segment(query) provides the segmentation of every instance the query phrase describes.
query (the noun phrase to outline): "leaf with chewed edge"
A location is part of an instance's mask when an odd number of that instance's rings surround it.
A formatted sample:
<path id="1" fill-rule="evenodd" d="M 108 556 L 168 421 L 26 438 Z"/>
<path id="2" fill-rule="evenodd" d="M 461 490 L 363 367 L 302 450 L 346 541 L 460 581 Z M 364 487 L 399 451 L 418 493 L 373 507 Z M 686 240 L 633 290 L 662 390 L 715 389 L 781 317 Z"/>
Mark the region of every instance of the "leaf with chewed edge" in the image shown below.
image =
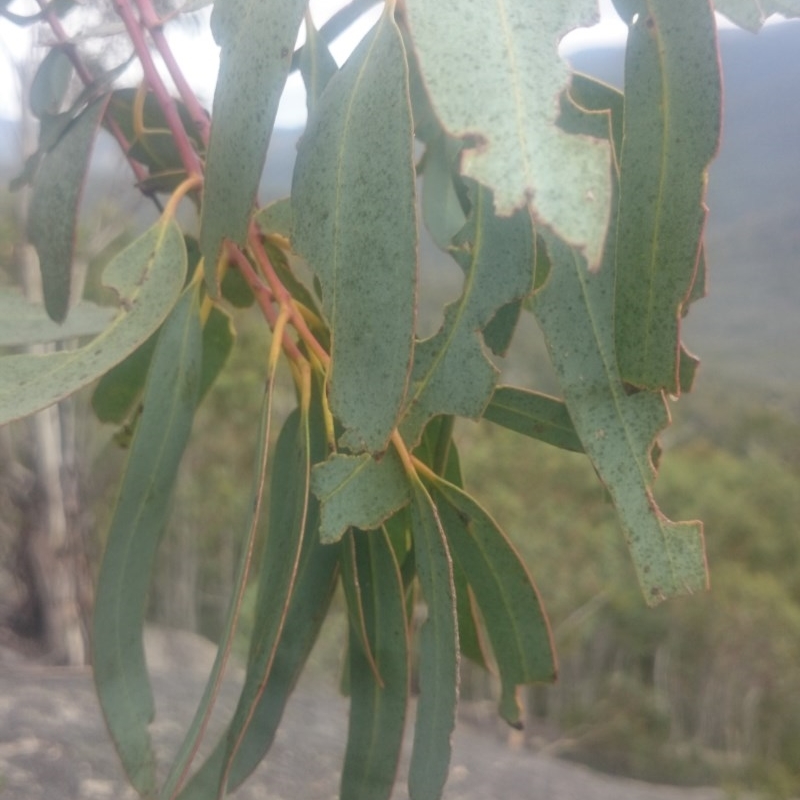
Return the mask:
<path id="1" fill-rule="evenodd" d="M 447 132 L 470 143 L 462 156 L 461 173 L 493 189 L 497 214 L 507 215 L 529 203 L 536 219 L 585 252 L 590 268 L 599 265 L 609 217 L 611 187 L 609 145 L 590 137 L 568 134 L 554 125 L 558 107 L 557 98 L 569 79 L 569 68 L 557 53 L 558 40 L 571 29 L 588 24 L 597 17 L 597 0 L 578 0 L 570 3 L 515 0 L 469 4 L 469 14 L 460 0 L 405 0 L 412 43 L 419 61 L 420 71 L 436 114 Z"/>
<path id="2" fill-rule="evenodd" d="M 299 144 L 292 191 L 294 249 L 307 261 L 321 283 L 323 307 L 331 332 L 329 407 L 345 429 L 340 443 L 353 452 L 384 450 L 397 421 L 405 397 L 413 349 L 416 306 L 417 242 L 412 124 L 408 91 L 408 72 L 403 43 L 389 4 L 379 21 L 325 88 Z"/>
<path id="3" fill-rule="evenodd" d="M 365 453 L 357 456 L 334 454 L 325 462 L 315 465 L 312 472 L 312 490 L 321 503 L 320 541 L 328 544 L 339 540 L 349 526 L 371 531 L 380 525 L 409 501 L 408 483 L 401 463 L 395 451 L 390 449 L 378 460 Z"/>
<path id="4" fill-rule="evenodd" d="M 446 307 L 444 323 L 435 335 L 418 343 L 415 350 L 408 404 L 400 429 L 405 442 L 416 444 L 428 419 L 440 414 L 453 414 L 478 419 L 490 398 L 499 373 L 485 352 L 482 333 L 500 308 L 527 295 L 532 287 L 534 275 L 534 256 L 532 222 L 527 207 L 510 217 L 498 217 L 493 213 L 490 191 L 475 185 L 472 216 L 457 237 L 452 253 L 464 270 L 465 280 L 461 297 Z"/>
<path id="5" fill-rule="evenodd" d="M 92 638 L 94 678 L 105 720 L 132 785 L 144 796 L 154 795 L 156 775 L 155 760 L 147 727 L 154 714 L 153 699 L 145 662 L 142 638 L 147 595 L 158 546 L 166 524 L 174 482 L 191 429 L 200 384 L 202 349 L 197 287 L 188 287 L 161 331 L 146 385 L 143 412 L 134 438 L 106 546 L 97 587 Z"/>
<path id="6" fill-rule="evenodd" d="M 652 606 L 671 596 L 703 590 L 708 584 L 701 522 L 671 522 L 659 509 L 651 491 L 656 472 L 650 455 L 657 435 L 670 421 L 665 399 L 660 392 L 643 391 L 628 395 L 616 367 L 613 334 L 614 268 L 609 259 L 597 274 L 587 273 L 580 255 L 552 236 L 545 238 L 552 265 L 547 283 L 530 302 L 545 336 L 551 360 L 560 381 L 569 414 L 585 450 L 611 496 L 624 531 L 646 602 Z"/>
<path id="7" fill-rule="evenodd" d="M 134 351 L 156 330 L 172 308 L 183 286 L 186 269 L 186 251 L 183 238 L 175 222 L 161 221 L 144 233 L 110 262 L 104 273 L 104 283 L 117 292 L 121 306 L 111 324 L 104 332 L 83 347 L 46 354 L 15 354 L 0 358 L 0 424 L 29 415 L 62 399 L 90 383 Z"/>
<path id="8" fill-rule="evenodd" d="M 616 354 L 622 379 L 633 386 L 680 394 L 680 323 L 684 304 L 689 300 L 697 271 L 706 216 L 705 197 L 708 165 L 718 149 L 721 118 L 721 84 L 714 16 L 709 0 L 677 0 L 669 3 L 642 0 L 627 3 L 632 14 L 626 50 L 624 128 L 620 160 L 619 203 L 617 225 L 615 327 Z"/>

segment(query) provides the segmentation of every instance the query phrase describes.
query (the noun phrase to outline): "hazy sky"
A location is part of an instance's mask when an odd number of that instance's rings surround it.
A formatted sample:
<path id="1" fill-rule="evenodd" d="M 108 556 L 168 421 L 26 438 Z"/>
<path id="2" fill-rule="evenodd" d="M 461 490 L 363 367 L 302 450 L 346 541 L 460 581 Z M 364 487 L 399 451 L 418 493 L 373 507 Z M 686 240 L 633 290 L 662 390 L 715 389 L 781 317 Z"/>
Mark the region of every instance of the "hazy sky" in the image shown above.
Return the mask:
<path id="1" fill-rule="evenodd" d="M 199 33 L 175 26 L 166 29 L 178 61 L 183 66 L 187 77 L 203 103 L 210 107 L 218 65 L 218 49 L 211 36 L 206 20 L 198 27 Z M 21 29 L 0 18 L 0 117 L 13 117 L 17 115 L 19 90 L 15 73 L 11 64 L 12 60 L 22 58 L 30 46 L 31 29 Z M 617 43 L 625 41 L 626 27 L 616 15 L 610 0 L 599 0 L 602 17 L 602 23 L 591 28 L 579 29 L 568 35 L 562 45 L 562 50 L 606 43 Z M 296 73 L 289 79 L 279 112 L 278 125 L 299 126 L 305 121 L 305 98 L 301 77 Z M 381 6 L 377 5 L 349 31 L 332 44 L 331 51 L 339 63 L 343 62 L 380 13 Z M 311 0 L 311 11 L 316 24 L 321 26 L 343 3 L 330 0 Z M 26 0 L 16 0 L 10 8 L 18 13 L 25 13 L 26 6 L 31 7 Z M 126 80 L 134 84 L 139 78 L 134 70 L 130 70 Z"/>

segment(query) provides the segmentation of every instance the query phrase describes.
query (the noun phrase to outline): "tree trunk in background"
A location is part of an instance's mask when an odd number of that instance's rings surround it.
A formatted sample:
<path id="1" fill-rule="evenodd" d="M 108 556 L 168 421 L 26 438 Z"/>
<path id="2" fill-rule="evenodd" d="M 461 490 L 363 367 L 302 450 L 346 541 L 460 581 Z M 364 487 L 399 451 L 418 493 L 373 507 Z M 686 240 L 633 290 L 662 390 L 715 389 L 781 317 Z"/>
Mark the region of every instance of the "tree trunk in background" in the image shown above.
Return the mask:
<path id="1" fill-rule="evenodd" d="M 22 514 L 20 537 L 22 572 L 27 584 L 27 601 L 34 606 L 27 611 L 39 622 L 39 631 L 50 660 L 56 664 L 77 665 L 87 663 L 88 641 L 86 621 L 91 603 L 91 583 L 86 560 L 83 531 L 84 525 L 75 450 L 75 432 L 69 418 L 69 400 L 40 412 L 28 420 L 31 452 L 30 463 L 33 475 L 31 492 L 18 500 Z M 18 263 L 27 299 L 32 302 L 41 302 L 41 288 L 35 252 L 29 244 L 17 247 Z M 45 352 L 49 346 L 42 345 L 29 348 L 36 352 Z"/>

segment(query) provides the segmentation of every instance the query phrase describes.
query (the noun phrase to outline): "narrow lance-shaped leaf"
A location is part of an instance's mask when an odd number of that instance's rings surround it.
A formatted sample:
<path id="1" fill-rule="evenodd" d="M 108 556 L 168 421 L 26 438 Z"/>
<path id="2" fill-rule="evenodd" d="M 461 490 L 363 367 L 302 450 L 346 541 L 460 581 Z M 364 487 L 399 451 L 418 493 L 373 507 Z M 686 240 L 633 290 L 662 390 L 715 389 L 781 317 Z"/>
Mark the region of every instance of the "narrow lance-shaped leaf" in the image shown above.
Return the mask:
<path id="1" fill-rule="evenodd" d="M 396 453 L 390 449 L 378 460 L 367 454 L 352 456 L 341 454 L 334 454 L 326 461 L 315 466 L 312 473 L 312 490 L 321 502 L 320 540 L 324 543 L 336 542 L 349 527 L 356 527 L 366 531 L 376 528 L 408 502 L 410 494 L 403 467 Z"/>
<path id="2" fill-rule="evenodd" d="M 579 255 L 549 234 L 544 234 L 551 265 L 547 282 L 529 302 L 544 332 L 550 356 L 561 383 L 570 417 L 586 452 L 614 502 L 646 601 L 651 605 L 673 595 L 706 589 L 707 575 L 701 522 L 671 522 L 659 509 L 651 492 L 655 474 L 656 437 L 670 420 L 664 393 L 644 391 L 629 394 L 617 368 L 613 326 L 615 267 L 614 239 L 609 240 L 600 273 L 589 275 L 581 268 Z M 608 108 L 611 113 L 608 131 L 618 133 L 619 93 L 605 85 L 587 78 L 583 85 L 585 106 L 594 109 Z M 595 114 L 583 114 L 584 123 L 597 129 Z M 581 114 L 574 113 L 572 123 L 581 125 Z"/>
<path id="3" fill-rule="evenodd" d="M 707 166 L 717 151 L 720 129 L 721 88 L 714 16 L 709 0 L 677 0 L 669 3 L 641 0 L 628 10 L 637 14 L 630 25 L 626 56 L 624 132 L 620 163 L 619 215 L 617 225 L 615 332 L 617 358 L 623 380 L 637 387 L 679 393 L 680 323 L 683 305 L 688 300 L 696 273 L 706 213 L 704 203 Z"/>
<path id="4" fill-rule="evenodd" d="M 596 1 L 532 3 L 528 0 L 502 0 L 498 3 L 472 3 L 468 14 L 459 0 L 432 3 L 425 0 L 407 0 L 406 6 L 413 45 L 418 57 L 422 76 L 439 120 L 450 135 L 478 142 L 463 152 L 462 173 L 493 189 L 497 212 L 504 216 L 529 203 L 536 219 L 584 252 L 591 268 L 599 264 L 606 232 L 610 195 L 610 159 L 608 145 L 588 137 L 571 135 L 554 127 L 558 96 L 567 83 L 570 71 L 557 52 L 557 41 L 572 28 L 592 23 L 598 13 Z"/>
<path id="5" fill-rule="evenodd" d="M 107 104 L 106 97 L 92 103 L 72 123 L 56 144 L 47 154 L 33 181 L 28 224 L 28 235 L 38 254 L 42 278 L 42 286 L 46 310 L 53 320 L 60 322 L 66 318 L 69 306 L 72 285 L 73 263 L 77 219 L 82 191 L 94 139 Z"/>
<path id="6" fill-rule="evenodd" d="M 53 46 L 44 58 L 38 68 L 30 87 L 30 109 L 32 114 L 39 119 L 57 114 L 61 111 L 71 81 L 74 73 L 74 68 L 67 53 L 66 47 Z"/>
<path id="7" fill-rule="evenodd" d="M 413 347 L 416 274 L 416 224 L 412 126 L 408 94 L 407 66 L 401 37 L 389 8 L 326 88 L 300 142 L 293 182 L 294 246 L 314 270 L 322 287 L 323 307 L 331 332 L 330 408 L 345 428 L 341 444 L 354 452 L 385 450 L 404 401 Z"/>
<path id="8" fill-rule="evenodd" d="M 676 523 L 667 519 L 658 508 L 651 490 L 655 472 L 651 457 L 655 437 L 668 424 L 669 416 L 663 394 L 645 391 L 628 395 L 615 364 L 613 335 L 613 261 L 606 262 L 597 274 L 586 273 L 579 256 L 552 236 L 546 240 L 553 266 L 547 284 L 533 297 L 532 306 L 545 336 L 553 365 L 559 378 L 572 422 L 588 456 L 611 495 L 623 528 L 646 601 L 651 605 L 676 594 L 698 591 L 707 586 L 702 526 L 699 522 Z"/>
<path id="9" fill-rule="evenodd" d="M 308 407 L 295 412 L 287 419 L 276 447 L 275 463 L 282 466 L 273 473 L 281 473 L 271 483 L 269 524 L 262 552 L 263 567 L 259 579 L 258 617 L 255 622 L 245 681 L 234 716 L 228 729 L 224 768 L 220 777 L 219 790 L 222 794 L 226 789 L 233 762 L 266 687 L 286 620 L 297 573 L 310 498 L 310 437 Z"/>
<path id="10" fill-rule="evenodd" d="M 171 309 L 183 286 L 186 269 L 186 252 L 183 239 L 175 223 L 162 221 L 155 225 L 114 258 L 105 270 L 104 283 L 116 291 L 120 301 L 120 308 L 110 326 L 96 338 L 81 348 L 40 355 L 20 354 L 0 357 L 0 424 L 26 416 L 58 401 L 90 383 L 139 347 L 159 326 Z"/>
<path id="11" fill-rule="evenodd" d="M 398 567 L 389 540 L 384 530 L 368 533 L 354 532 L 355 560 L 364 611 L 364 621 L 370 652 L 377 659 L 378 681 L 370 663 L 370 658 L 363 650 L 358 633 L 351 629 L 349 657 L 351 698 L 347 745 L 341 780 L 341 797 L 351 800 L 388 800 L 393 789 L 402 745 L 409 686 L 408 651 L 404 591 Z"/>
<path id="12" fill-rule="evenodd" d="M 306 90 L 308 113 L 312 114 L 321 95 L 331 78 L 336 72 L 338 68 L 337 64 L 330 52 L 325 41 L 314 25 L 311 17 L 310 10 L 306 9 L 305 19 L 306 42 L 302 49 L 299 60 L 300 71 L 302 75 Z"/>
<path id="13" fill-rule="evenodd" d="M 464 226 L 466 218 L 454 184 L 454 177 L 462 146 L 460 141 L 447 136 L 442 130 L 428 141 L 424 157 L 421 163 L 421 174 L 423 178 L 421 197 L 421 208 L 423 220 L 436 245 L 445 251 L 450 245 L 453 238 Z"/>
<path id="14" fill-rule="evenodd" d="M 136 432 L 108 538 L 97 587 L 92 641 L 94 677 L 103 713 L 125 769 L 134 787 L 145 797 L 155 792 L 155 762 L 147 729 L 155 711 L 144 656 L 142 637 L 147 594 L 157 549 L 166 523 L 174 481 L 190 432 L 199 388 L 202 352 L 197 289 L 188 288 L 160 333 L 146 388 L 144 410 Z"/>
<path id="15" fill-rule="evenodd" d="M 435 481 L 432 493 L 452 554 L 462 570 L 481 610 L 497 663 L 502 685 L 500 713 L 511 725 L 521 726 L 521 710 L 517 694 L 517 686 L 537 682 L 552 682 L 556 676 L 555 654 L 549 625 L 532 578 L 517 552 L 491 517 L 466 493 L 444 481 Z"/>
<path id="16" fill-rule="evenodd" d="M 338 576 L 339 546 L 321 545 L 316 534 L 319 521 L 318 503 L 312 496 L 309 500 L 301 554 L 287 616 L 265 685 L 229 770 L 228 789 L 233 792 L 255 768 L 270 748 L 285 706 L 316 639 L 330 603 Z M 227 750 L 228 733 L 218 743 L 213 752 L 179 795 L 182 800 L 202 800 L 216 798 Z M 262 558 L 255 612 L 255 630 L 272 618 L 275 612 L 272 590 L 269 585 L 269 576 L 276 566 Z M 310 419 L 311 461 L 324 459 L 327 446 L 319 392 L 312 399 Z M 272 473 L 270 493 L 274 497 L 296 485 L 304 477 L 291 470 L 276 470 Z M 248 671 L 255 677 L 258 662 L 262 655 L 263 638 L 255 636 L 251 641 Z M 271 524 L 283 513 L 278 505 L 270 513 Z M 284 440 L 286 447 L 293 444 L 288 438 Z M 297 467 L 299 461 L 288 461 Z"/>
<path id="17" fill-rule="evenodd" d="M 427 609 L 427 617 L 421 628 L 419 665 L 420 697 L 418 704 L 408 782 L 411 800 L 439 800 L 449 771 L 458 694 L 458 662 L 459 646 L 451 559 L 436 508 L 423 485 L 416 478 L 412 484 L 411 520 L 416 566 Z"/>
<path id="18" fill-rule="evenodd" d="M 307 0 L 216 0 L 212 14 L 211 29 L 220 48 L 220 69 L 214 96 L 212 122 L 206 167 L 200 238 L 207 284 L 213 296 L 217 293 L 216 266 L 223 240 L 228 238 L 240 244 L 244 242 L 280 98 L 289 70 L 293 49 Z"/>
<path id="19" fill-rule="evenodd" d="M 221 634 L 217 643 L 217 653 L 202 696 L 162 789 L 161 796 L 164 800 L 171 800 L 175 795 L 176 790 L 185 778 L 211 715 L 229 657 L 247 583 L 260 521 L 263 497 L 268 461 L 274 380 L 274 370 L 267 380 L 257 434 L 257 444 L 250 499 L 243 527 L 241 553 L 234 579 L 226 616 Z"/>
<path id="20" fill-rule="evenodd" d="M 345 654 L 347 659 L 342 677 L 342 693 L 349 696 L 350 668 L 349 659 L 351 655 L 352 642 L 354 636 L 377 683 L 381 685 L 381 679 L 367 632 L 364 609 L 364 599 L 362 595 L 356 558 L 354 532 L 351 528 L 345 535 L 340 546 L 340 566 L 341 582 L 346 602 L 349 624 L 350 643 Z"/>
<path id="21" fill-rule="evenodd" d="M 484 413 L 484 418 L 515 432 L 540 440 L 564 449 L 583 453 L 583 446 L 576 432 L 565 403 L 555 398 L 536 392 L 526 390 L 511 386 L 500 386 L 495 391 Z"/>
<path id="22" fill-rule="evenodd" d="M 531 291 L 534 274 L 534 255 L 531 217 L 526 207 L 509 218 L 496 217 L 492 210 L 490 193 L 482 187 L 475 187 L 474 207 L 469 222 L 456 239 L 453 254 L 464 270 L 465 280 L 461 298 L 446 308 L 444 322 L 439 332 L 418 344 L 415 353 L 408 407 L 401 425 L 401 433 L 407 442 L 416 444 L 428 419 L 438 414 L 452 414 L 479 419 L 490 398 L 499 373 L 484 352 L 481 333 L 501 307 L 514 300 L 519 300 Z"/>

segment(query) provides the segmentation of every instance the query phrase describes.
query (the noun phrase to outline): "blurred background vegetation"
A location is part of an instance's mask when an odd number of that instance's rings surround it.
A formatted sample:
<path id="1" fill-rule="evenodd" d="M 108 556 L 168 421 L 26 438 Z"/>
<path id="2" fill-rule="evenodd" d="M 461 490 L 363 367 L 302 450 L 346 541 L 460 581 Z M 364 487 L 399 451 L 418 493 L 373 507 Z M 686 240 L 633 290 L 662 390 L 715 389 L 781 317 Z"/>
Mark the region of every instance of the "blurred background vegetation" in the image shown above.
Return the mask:
<path id="1" fill-rule="evenodd" d="M 800 361 L 800 282 L 797 278 L 800 225 L 800 108 L 796 100 L 800 61 L 797 24 L 764 31 L 758 38 L 726 32 L 722 38 L 726 91 L 725 139 L 710 180 L 708 250 L 712 297 L 695 306 L 687 327 L 689 343 L 704 359 L 695 392 L 673 405 L 675 425 L 666 433 L 657 496 L 667 515 L 704 520 L 713 589 L 709 594 L 673 600 L 653 610 L 645 608 L 613 511 L 587 459 L 514 436 L 488 423 L 464 424 L 456 432 L 468 486 L 506 530 L 529 564 L 551 618 L 560 661 L 559 683 L 528 690 L 525 744 L 611 772 L 662 782 L 729 785 L 732 794 L 751 788 L 779 798 L 800 794 Z M 194 440 L 184 462 L 172 520 L 150 602 L 151 619 L 216 637 L 221 628 L 238 551 L 236 532 L 244 512 L 254 449 L 253 424 L 259 406 L 268 340 L 256 313 L 237 311 L 238 338 L 233 358 L 196 418 Z M 85 393 L 72 403 L 88 529 L 86 547 L 90 568 L 96 571 L 125 453 L 110 429 L 93 421 Z M 130 184 L 122 168 L 111 161 L 103 148 L 86 198 L 82 243 L 88 267 L 87 294 L 98 300 L 100 268 L 153 211 L 123 196 L 111 206 L 104 197 L 109 183 Z M 6 429 L 0 449 L 0 621 L 21 639 L 37 636 L 35 622 L 18 616 L 27 596 L 17 554 L 19 513 L 8 488 L 15 469 L 8 454 L 25 459 L 25 428 Z M 502 365 L 505 381 L 557 392 L 534 321 L 525 318 L 517 345 Z M 423 329 L 435 331 L 442 303 L 458 294 L 460 274 L 456 265 L 423 242 Z M 500 736 L 508 735 L 494 719 L 495 684 L 465 663 L 462 692 L 466 713 Z M 266 172 L 265 199 L 280 196 L 288 183 L 297 131 L 277 131 Z M 310 668 L 317 676 L 336 679 L 343 623 L 341 602 L 321 637 Z M 15 198 L 2 191 L 0 220 L 0 282 L 14 281 Z M 576 66 L 618 83 L 622 72 L 620 50 L 578 53 Z M 114 217 L 117 233 L 112 242 L 97 242 L 100 217 Z M 286 380 L 277 398 L 278 414 L 290 406 Z M 0 122 L 0 139 L 12 143 L 12 124 Z M 239 647 L 248 631 L 246 608 Z M 1 163 L 4 180 L 15 164 Z"/>

